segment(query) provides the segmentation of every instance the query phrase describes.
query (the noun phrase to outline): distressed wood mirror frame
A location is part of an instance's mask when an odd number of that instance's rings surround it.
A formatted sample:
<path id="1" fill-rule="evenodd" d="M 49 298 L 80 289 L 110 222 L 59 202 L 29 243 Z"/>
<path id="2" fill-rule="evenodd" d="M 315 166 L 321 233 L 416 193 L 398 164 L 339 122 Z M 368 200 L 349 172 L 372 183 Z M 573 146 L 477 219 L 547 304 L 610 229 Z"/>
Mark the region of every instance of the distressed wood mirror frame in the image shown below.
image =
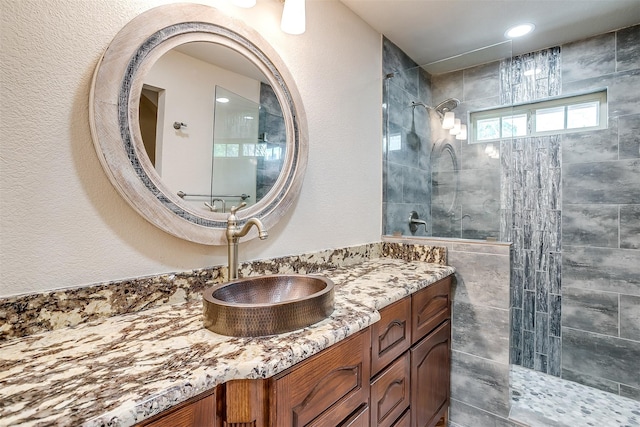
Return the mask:
<path id="1" fill-rule="evenodd" d="M 239 211 L 237 215 L 241 226 L 251 217 L 259 217 L 268 229 L 281 219 L 299 194 L 306 168 L 308 152 L 308 132 L 302 102 L 293 79 L 279 55 L 255 30 L 209 6 L 193 4 L 172 4 L 155 8 L 143 13 L 128 23 L 114 38 L 97 65 L 90 93 L 90 121 L 93 140 L 99 158 L 111 182 L 128 203 L 147 220 L 164 231 L 186 240 L 208 245 L 226 244 L 226 214 L 196 210 L 166 187 L 146 154 L 139 127 L 139 104 L 144 76 L 160 56 L 178 45 L 196 41 L 206 41 L 227 47 L 241 54 L 259 69 L 267 78 L 275 93 L 283 111 L 287 140 L 283 168 L 273 188 L 257 203 Z M 246 238 L 257 237 L 255 230 Z"/>

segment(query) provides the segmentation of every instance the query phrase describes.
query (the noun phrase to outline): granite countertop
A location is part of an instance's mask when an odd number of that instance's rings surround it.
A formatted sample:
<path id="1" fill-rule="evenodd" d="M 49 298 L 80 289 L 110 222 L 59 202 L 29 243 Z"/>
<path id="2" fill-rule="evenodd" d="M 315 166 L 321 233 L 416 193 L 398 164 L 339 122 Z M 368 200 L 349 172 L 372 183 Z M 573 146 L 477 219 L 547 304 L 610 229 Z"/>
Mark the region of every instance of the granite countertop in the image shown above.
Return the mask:
<path id="1" fill-rule="evenodd" d="M 74 327 L 35 334 L 4 343 L 0 347 L 0 426 L 76 425 L 91 426 L 111 425 L 122 426 L 132 425 L 229 380 L 268 378 L 372 324 L 380 318 L 378 310 L 454 272 L 452 267 L 429 263 L 377 257 L 354 266 L 342 267 L 318 273 L 331 278 L 335 284 L 335 311 L 329 318 L 304 329 L 276 336 L 251 338 L 236 338 L 219 335 L 202 328 L 202 301 L 166 305 L 136 313 L 117 316 Z"/>

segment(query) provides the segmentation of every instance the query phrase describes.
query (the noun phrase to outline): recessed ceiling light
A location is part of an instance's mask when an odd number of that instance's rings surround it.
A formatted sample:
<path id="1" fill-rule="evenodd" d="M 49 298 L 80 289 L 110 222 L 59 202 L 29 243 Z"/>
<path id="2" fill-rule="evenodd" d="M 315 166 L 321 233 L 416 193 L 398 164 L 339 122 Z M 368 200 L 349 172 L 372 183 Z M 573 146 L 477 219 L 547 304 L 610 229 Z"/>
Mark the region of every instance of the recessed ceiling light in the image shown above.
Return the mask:
<path id="1" fill-rule="evenodd" d="M 505 37 L 510 38 L 514 38 L 523 36 L 533 31 L 536 25 L 529 23 L 522 24 L 509 28 L 505 33 Z"/>
<path id="2" fill-rule="evenodd" d="M 220 98 L 216 98 L 216 101 L 220 103 L 228 103 L 230 100 L 228 98 L 222 97 L 218 97 Z"/>

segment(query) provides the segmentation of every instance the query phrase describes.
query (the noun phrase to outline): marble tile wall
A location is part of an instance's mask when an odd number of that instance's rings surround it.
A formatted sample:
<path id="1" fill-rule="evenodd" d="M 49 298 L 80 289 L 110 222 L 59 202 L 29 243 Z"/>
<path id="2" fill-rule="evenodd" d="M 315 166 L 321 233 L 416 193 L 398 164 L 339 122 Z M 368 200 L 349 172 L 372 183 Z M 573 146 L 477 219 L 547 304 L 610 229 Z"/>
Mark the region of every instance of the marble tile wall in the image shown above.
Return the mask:
<path id="1" fill-rule="evenodd" d="M 640 97 L 640 24 L 628 28 L 564 45 L 562 55 L 562 93 L 567 94 L 608 87 L 609 129 L 594 132 L 580 132 L 562 136 L 562 272 L 562 354 L 561 377 L 629 398 L 640 400 L 640 292 Z"/>
<path id="2" fill-rule="evenodd" d="M 384 184 L 383 189 L 383 234 L 394 234 L 426 236 L 431 234 L 431 155 L 430 120 L 428 111 L 423 107 L 411 107 L 413 101 L 431 105 L 431 93 L 429 75 L 388 39 L 384 38 L 383 43 L 383 102 L 386 107 L 383 111 L 384 164 L 383 173 Z M 408 220 L 412 210 L 418 212 L 420 219 L 427 221 L 428 229 L 421 225 L 415 233 L 410 232 Z"/>
<path id="3" fill-rule="evenodd" d="M 450 425 L 469 427 L 484 426 L 510 426 L 515 425 L 508 419 L 509 409 L 509 347 L 510 325 L 509 293 L 510 279 L 509 259 L 510 245 L 506 243 L 484 243 L 456 239 L 424 238 L 389 238 L 393 241 L 413 242 L 447 248 L 448 265 L 456 267 L 452 309 L 452 359 Z"/>

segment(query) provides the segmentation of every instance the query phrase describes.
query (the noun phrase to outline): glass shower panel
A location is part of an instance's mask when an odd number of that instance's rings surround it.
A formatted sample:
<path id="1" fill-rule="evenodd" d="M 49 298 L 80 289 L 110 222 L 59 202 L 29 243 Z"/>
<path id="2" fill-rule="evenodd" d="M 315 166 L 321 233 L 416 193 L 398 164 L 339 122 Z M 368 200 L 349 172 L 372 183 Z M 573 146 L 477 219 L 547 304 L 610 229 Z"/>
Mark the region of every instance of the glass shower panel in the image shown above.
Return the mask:
<path id="1" fill-rule="evenodd" d="M 503 86 L 510 88 L 501 72 L 504 68 L 502 62 L 511 60 L 511 42 L 506 42 L 425 65 L 419 66 L 394 46 L 384 46 L 385 77 L 383 83 L 384 151 L 383 234 L 390 235 L 447 237 L 473 239 L 501 239 L 501 158 L 503 147 L 510 147 L 503 138 L 508 138 L 523 125 L 520 117 L 510 117 L 508 123 L 499 119 L 487 119 L 483 139 L 470 144 L 468 140 L 452 134 L 450 129 L 443 128 L 444 114 L 452 111 L 461 124 L 468 126 L 468 138 L 476 134 L 469 121 L 469 112 L 509 106 L 511 97 L 501 97 Z M 413 211 L 417 212 L 419 219 L 427 222 L 427 227 L 420 225 L 414 233 L 410 229 L 410 216 Z"/>

